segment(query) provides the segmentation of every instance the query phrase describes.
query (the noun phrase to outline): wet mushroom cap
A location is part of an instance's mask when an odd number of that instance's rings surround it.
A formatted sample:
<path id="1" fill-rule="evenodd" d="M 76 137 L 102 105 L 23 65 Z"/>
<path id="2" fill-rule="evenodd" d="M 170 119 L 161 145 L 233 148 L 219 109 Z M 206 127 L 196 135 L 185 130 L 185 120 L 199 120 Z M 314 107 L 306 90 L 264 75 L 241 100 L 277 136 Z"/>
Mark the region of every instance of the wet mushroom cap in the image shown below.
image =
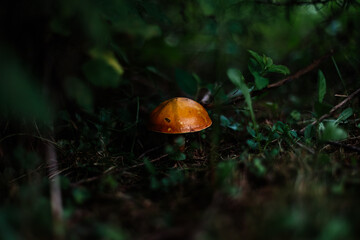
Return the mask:
<path id="1" fill-rule="evenodd" d="M 148 127 L 149 130 L 157 132 L 172 134 L 187 133 L 200 131 L 207 128 L 211 126 L 212 122 L 207 112 L 203 106 L 195 101 L 187 98 L 182 97 L 178 97 L 163 102 L 151 112 Z"/>

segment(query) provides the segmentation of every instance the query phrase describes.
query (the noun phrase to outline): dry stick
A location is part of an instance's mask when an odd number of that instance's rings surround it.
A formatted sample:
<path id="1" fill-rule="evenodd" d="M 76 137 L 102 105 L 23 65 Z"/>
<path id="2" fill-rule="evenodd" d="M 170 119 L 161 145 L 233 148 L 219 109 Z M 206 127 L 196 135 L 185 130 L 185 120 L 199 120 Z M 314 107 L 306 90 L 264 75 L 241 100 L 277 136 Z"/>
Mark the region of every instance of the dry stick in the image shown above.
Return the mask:
<path id="1" fill-rule="evenodd" d="M 271 88 L 278 87 L 289 81 L 300 78 L 303 75 L 311 71 L 317 67 L 322 61 L 328 58 L 333 55 L 334 51 L 332 49 L 330 52 L 323 56 L 318 59 L 316 59 L 313 63 L 306 67 L 300 70 L 293 75 L 290 76 L 275 83 L 271 84 L 270 83 L 267 87 L 268 89 Z"/>
<path id="2" fill-rule="evenodd" d="M 355 146 L 342 143 L 338 142 L 328 141 L 325 143 L 327 143 L 331 145 L 337 146 L 345 149 L 359 153 L 360 153 L 360 148 Z"/>
<path id="3" fill-rule="evenodd" d="M 150 160 L 148 161 L 152 163 L 160 160 L 163 158 L 167 157 L 169 154 L 163 154 L 163 155 L 157 158 Z M 141 163 L 125 168 L 125 170 L 127 170 L 139 167 L 145 165 L 144 161 L 143 163 Z"/>
<path id="4" fill-rule="evenodd" d="M 61 222 L 63 217 L 63 213 L 62 200 L 61 194 L 60 179 L 57 173 L 58 171 L 58 165 L 57 156 L 54 145 L 50 144 L 46 144 L 46 159 L 49 169 L 50 181 L 49 186 L 50 184 L 50 193 L 51 205 L 53 217 L 57 222 Z"/>
<path id="5" fill-rule="evenodd" d="M 299 142 L 295 142 L 296 144 L 307 151 L 312 154 L 315 154 L 315 150 L 307 146 L 302 144 Z"/>
<path id="6" fill-rule="evenodd" d="M 161 148 L 162 147 L 164 146 L 162 145 L 160 146 L 158 146 L 145 151 L 145 152 L 140 155 L 136 160 L 138 160 L 142 158 L 147 154 L 153 151 L 155 151 Z"/>
<path id="7" fill-rule="evenodd" d="M 60 177 L 57 173 L 59 168 L 59 164 L 56 149 L 56 144 L 50 143 L 43 143 L 44 147 L 46 162 L 48 166 L 48 173 L 51 178 L 49 180 L 49 186 L 50 202 L 53 221 L 54 222 L 53 227 L 54 239 L 63 239 L 63 235 L 57 230 L 57 226 L 62 226 L 64 219 L 61 186 L 60 181 Z M 49 99 L 56 100 L 56 95 L 51 89 L 53 81 L 53 75 L 55 59 L 53 55 L 49 52 L 45 56 L 43 78 L 43 92 Z M 47 138 L 48 138 L 55 142 L 54 133 L 54 121 L 52 120 L 45 132 Z M 37 126 L 35 121 L 35 125 L 37 129 Z"/>
<path id="8" fill-rule="evenodd" d="M 303 75 L 311 71 L 317 67 L 323 61 L 333 55 L 334 51 L 330 49 L 330 52 L 321 57 L 317 59 L 312 63 L 306 67 L 300 70 L 294 74 L 276 82 L 272 84 L 270 84 L 265 88 L 261 90 L 258 90 L 251 92 L 251 96 L 257 96 L 263 93 L 269 89 L 279 87 L 288 82 L 299 78 Z M 238 101 L 243 100 L 244 100 L 244 95 L 234 98 L 228 103 L 226 104 L 232 104 Z"/>
<path id="9" fill-rule="evenodd" d="M 354 92 L 348 96 L 348 97 L 332 108 L 329 112 L 329 113 L 323 115 L 317 120 L 314 121 L 309 125 L 313 126 L 317 123 L 320 122 L 326 118 L 330 117 L 334 112 L 343 107 L 344 107 L 347 102 L 348 102 L 358 94 L 360 93 L 360 88 Z M 304 132 L 307 127 L 307 126 L 300 130 L 301 134 L 302 133 Z"/>

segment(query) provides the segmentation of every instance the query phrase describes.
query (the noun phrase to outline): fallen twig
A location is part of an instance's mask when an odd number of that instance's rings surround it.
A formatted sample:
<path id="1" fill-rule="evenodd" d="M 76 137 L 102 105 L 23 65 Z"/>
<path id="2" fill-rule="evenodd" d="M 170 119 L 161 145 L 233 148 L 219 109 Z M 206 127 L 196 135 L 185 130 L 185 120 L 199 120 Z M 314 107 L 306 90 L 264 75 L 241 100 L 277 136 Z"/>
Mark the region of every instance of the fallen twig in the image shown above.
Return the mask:
<path id="1" fill-rule="evenodd" d="M 157 150 L 161 148 L 162 147 L 164 146 L 162 145 L 160 146 L 158 146 L 150 149 L 141 154 L 136 160 L 138 160 L 142 159 L 145 155 L 149 153 Z"/>
<path id="2" fill-rule="evenodd" d="M 328 141 L 329 142 L 325 142 L 328 144 L 340 147 L 345 149 L 348 150 L 355 152 L 360 153 L 360 148 L 355 146 L 342 143 L 338 142 Z"/>
<path id="3" fill-rule="evenodd" d="M 309 152 L 309 153 L 314 154 L 315 154 L 315 150 L 309 147 L 308 147 L 305 145 L 299 142 L 296 142 L 297 145 L 302 148 Z"/>
<path id="4" fill-rule="evenodd" d="M 157 158 L 150 160 L 148 161 L 151 162 L 155 162 L 162 159 L 163 158 L 167 157 L 168 155 L 169 154 L 165 154 Z M 145 165 L 144 161 L 143 163 L 140 163 L 126 168 L 126 170 L 135 168 Z"/>
<path id="5" fill-rule="evenodd" d="M 332 108 L 329 112 L 329 113 L 323 115 L 317 120 L 313 121 L 310 125 L 312 126 L 319 122 L 323 121 L 324 119 L 329 117 L 335 112 L 339 109 L 345 106 L 346 103 L 348 102 L 358 94 L 360 93 L 360 88 L 354 92 L 348 96 L 348 97 Z M 300 130 L 301 133 L 303 133 L 307 127 L 307 126 Z"/>

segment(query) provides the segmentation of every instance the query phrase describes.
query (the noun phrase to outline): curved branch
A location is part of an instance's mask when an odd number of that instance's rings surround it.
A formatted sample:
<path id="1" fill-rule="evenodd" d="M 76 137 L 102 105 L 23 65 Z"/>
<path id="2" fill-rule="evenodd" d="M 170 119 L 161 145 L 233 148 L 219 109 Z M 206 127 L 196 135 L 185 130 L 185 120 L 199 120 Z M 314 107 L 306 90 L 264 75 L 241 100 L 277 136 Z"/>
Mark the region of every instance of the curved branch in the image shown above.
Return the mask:
<path id="1" fill-rule="evenodd" d="M 296 79 L 298 79 L 302 76 L 318 67 L 322 61 L 323 62 L 326 59 L 333 55 L 334 51 L 330 50 L 331 51 L 321 57 L 312 62 L 311 64 L 304 68 L 298 71 L 294 74 L 287 77 L 274 83 L 270 84 L 265 88 L 261 90 L 256 90 L 251 92 L 251 96 L 257 96 L 263 93 L 269 89 L 280 87 L 286 83 Z M 240 96 L 232 99 L 227 103 L 225 104 L 233 104 L 239 101 L 244 100 L 244 96 L 242 95 Z"/>
<path id="2" fill-rule="evenodd" d="M 310 125 L 312 126 L 319 122 L 323 121 L 324 119 L 329 117 L 336 111 L 341 108 L 345 106 L 345 104 L 355 97 L 357 95 L 360 93 L 360 88 L 351 94 L 345 99 L 332 108 L 329 112 L 329 113 L 323 115 L 317 120 L 313 121 Z M 300 130 L 301 134 L 302 133 L 305 131 L 308 126 L 307 126 Z"/>

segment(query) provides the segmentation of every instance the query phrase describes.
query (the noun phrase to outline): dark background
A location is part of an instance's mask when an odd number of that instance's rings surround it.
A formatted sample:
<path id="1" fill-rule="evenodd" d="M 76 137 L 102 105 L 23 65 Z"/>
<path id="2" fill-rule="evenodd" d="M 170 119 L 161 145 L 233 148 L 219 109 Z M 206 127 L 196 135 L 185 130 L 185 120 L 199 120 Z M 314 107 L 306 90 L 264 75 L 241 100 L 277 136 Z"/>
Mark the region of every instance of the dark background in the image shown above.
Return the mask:
<path id="1" fill-rule="evenodd" d="M 359 166 L 358 161 L 359 101 L 356 96 L 348 97 L 359 88 L 359 65 L 360 20 L 358 0 L 284 0 L 280 1 L 196 0 L 186 1 L 136 0 L 79 0 L 31 1 L 20 0 L 3 2 L 0 11 L 0 239 L 252 239 L 256 238 L 279 239 L 356 239 L 358 234 Z M 200 101 L 204 95 L 211 95 L 211 102 L 204 103 L 214 124 L 200 133 L 182 135 L 173 142 L 168 135 L 150 132 L 146 127 L 150 112 L 165 99 L 182 96 Z M 337 104 L 346 99 L 350 101 L 311 127 L 310 123 L 327 113 Z M 274 89 L 268 86 L 289 76 L 291 80 Z M 62 205 L 53 200 L 57 186 L 61 191 Z M 56 154 L 55 163 L 49 160 L 49 153 Z M 242 96 L 244 91 L 250 91 L 251 99 Z M 238 78 L 232 78 L 230 72 L 235 69 Z M 180 151 L 181 142 L 185 142 L 185 152 Z M 60 214 L 53 211 L 54 206 L 60 208 Z"/>

